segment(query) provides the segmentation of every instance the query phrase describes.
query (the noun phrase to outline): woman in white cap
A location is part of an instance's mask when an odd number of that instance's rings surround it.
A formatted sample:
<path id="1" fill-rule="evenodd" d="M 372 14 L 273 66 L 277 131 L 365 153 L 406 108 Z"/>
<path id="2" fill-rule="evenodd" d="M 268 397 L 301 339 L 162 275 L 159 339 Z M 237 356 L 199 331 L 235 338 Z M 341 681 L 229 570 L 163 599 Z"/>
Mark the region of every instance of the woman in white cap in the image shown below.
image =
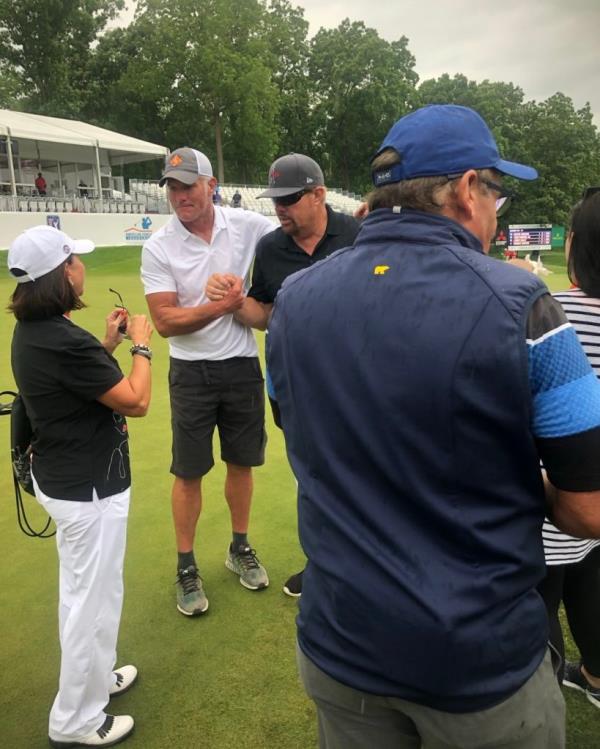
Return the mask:
<path id="1" fill-rule="evenodd" d="M 74 240 L 52 226 L 36 226 L 24 232 L 12 243 L 8 255 L 8 270 L 17 283 L 9 308 L 17 318 L 11 352 L 13 373 L 33 428 L 31 467 L 36 498 L 55 521 L 60 569 L 59 622 L 61 657 L 59 689 L 50 712 L 49 739 L 53 747 L 112 746 L 131 734 L 134 723 L 132 717 L 107 715 L 104 709 L 110 698 L 126 691 L 138 678 L 134 665 L 115 669 L 117 637 L 123 598 L 122 574 L 130 493 L 130 475 L 126 416 L 144 416 L 148 410 L 151 388 L 149 341 L 153 330 L 144 315 L 127 316 L 125 309 L 114 310 L 107 318 L 105 339 L 101 342 L 70 319 L 71 311 L 82 308 L 85 268 L 80 256 L 95 249 L 89 240 Z M 132 366 L 129 376 L 124 376 L 112 354 L 124 337 L 118 327 L 125 322 L 131 342 Z"/>

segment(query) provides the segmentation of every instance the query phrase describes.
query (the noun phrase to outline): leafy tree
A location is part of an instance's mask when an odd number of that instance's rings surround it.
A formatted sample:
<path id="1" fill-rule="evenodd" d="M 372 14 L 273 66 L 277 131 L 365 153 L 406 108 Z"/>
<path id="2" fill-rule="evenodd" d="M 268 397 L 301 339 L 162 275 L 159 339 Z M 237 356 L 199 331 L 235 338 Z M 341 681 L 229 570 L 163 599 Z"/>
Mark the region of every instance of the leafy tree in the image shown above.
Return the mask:
<path id="1" fill-rule="evenodd" d="M 314 148 L 314 137 L 312 125 L 311 105 L 313 100 L 313 86 L 307 74 L 309 62 L 308 23 L 304 18 L 304 9 L 292 6 L 288 0 L 271 0 L 268 5 L 268 13 L 265 19 L 270 67 L 273 82 L 279 92 L 279 116 L 276 123 L 278 131 L 279 149 L 275 155 L 281 155 L 290 152 L 297 152 L 312 155 Z"/>
<path id="2" fill-rule="evenodd" d="M 521 221 L 566 224 L 572 207 L 580 197 L 585 187 L 597 183 L 600 172 L 600 137 L 592 119 L 592 114 L 589 105 L 576 110 L 571 99 L 561 93 L 557 93 L 542 103 L 530 102 L 524 106 L 523 117 L 527 124 L 526 137 L 516 148 L 518 156 L 537 168 L 540 176 L 535 182 L 519 187 L 519 201 L 516 214 Z"/>
<path id="3" fill-rule="evenodd" d="M 0 108 L 15 109 L 18 105 L 21 94 L 21 83 L 18 74 L 11 68 L 7 66 L 4 62 L 0 60 Z"/>
<path id="4" fill-rule="evenodd" d="M 414 57 L 409 51 L 406 36 L 390 43 L 380 38 L 375 30 L 367 27 L 361 22 L 351 22 L 347 18 L 334 30 L 320 29 L 312 41 L 309 70 L 315 93 L 313 120 L 317 146 L 320 150 L 321 161 L 330 182 L 360 192 L 369 187 L 369 162 L 390 125 L 409 109 L 418 77 L 414 70 Z"/>
<path id="5" fill-rule="evenodd" d="M 23 107 L 38 113 L 66 116 L 79 114 L 86 82 L 91 46 L 107 23 L 124 5 L 123 0 L 15 0 L 0 0 L 0 58 L 7 76 L 20 79 L 19 103 Z"/>
<path id="6" fill-rule="evenodd" d="M 130 59 L 115 86 L 121 101 L 126 102 L 132 123 L 149 113 L 152 121 L 146 125 L 162 132 L 160 140 L 171 146 L 194 145 L 206 152 L 215 162 L 219 179 L 223 181 L 226 167 L 230 178 L 248 181 L 264 179 L 264 169 L 277 145 L 278 96 L 268 64 L 269 56 L 266 38 L 265 6 L 258 0 L 205 0 L 201 4 L 194 0 L 142 0 L 127 38 L 137 49 L 135 56 Z M 114 38 L 98 46 L 104 60 L 119 61 L 118 40 Z"/>

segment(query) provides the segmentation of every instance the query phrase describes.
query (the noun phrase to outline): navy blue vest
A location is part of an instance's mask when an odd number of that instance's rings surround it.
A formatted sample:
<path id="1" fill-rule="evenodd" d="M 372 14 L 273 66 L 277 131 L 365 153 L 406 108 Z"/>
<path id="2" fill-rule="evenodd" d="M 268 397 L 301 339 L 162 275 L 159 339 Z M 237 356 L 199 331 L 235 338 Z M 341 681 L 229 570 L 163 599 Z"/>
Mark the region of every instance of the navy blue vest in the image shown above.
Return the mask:
<path id="1" fill-rule="evenodd" d="M 396 696 L 451 712 L 470 712 L 498 703 L 521 687 L 543 659 L 547 634 L 546 609 L 534 588 L 545 572 L 541 536 L 544 504 L 538 456 L 530 427 L 531 407 L 525 329 L 528 310 L 546 289 L 535 276 L 484 255 L 475 236 L 450 219 L 414 211 L 377 210 L 366 219 L 352 251 L 344 250 L 287 280 L 278 297 L 270 331 L 269 364 L 281 410 L 289 456 L 299 483 L 299 530 L 308 562 L 298 620 L 299 646 L 315 664 L 338 681 L 367 692 Z"/>

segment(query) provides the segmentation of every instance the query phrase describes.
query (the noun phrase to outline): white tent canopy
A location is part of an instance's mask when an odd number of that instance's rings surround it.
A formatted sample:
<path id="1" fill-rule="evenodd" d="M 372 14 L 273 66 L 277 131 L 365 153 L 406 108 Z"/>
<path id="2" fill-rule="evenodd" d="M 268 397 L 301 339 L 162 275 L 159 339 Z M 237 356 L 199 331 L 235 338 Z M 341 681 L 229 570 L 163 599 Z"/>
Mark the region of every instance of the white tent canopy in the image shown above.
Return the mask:
<path id="1" fill-rule="evenodd" d="M 106 151 L 109 158 L 125 163 L 130 163 L 164 157 L 168 151 L 166 147 L 121 134 L 79 121 L 58 118 L 0 109 L 0 136 L 9 136 L 15 140 L 23 139 L 36 141 L 42 144 L 58 144 L 69 147 L 77 145 L 92 148 L 98 147 Z M 55 148 L 53 155 L 61 150 Z"/>
<path id="2" fill-rule="evenodd" d="M 164 158 L 168 148 L 79 121 L 58 118 L 0 109 L 0 183 L 11 188 L 12 195 L 17 195 L 18 187 L 28 187 L 32 186 L 34 171 L 50 169 L 54 181 L 53 185 L 63 189 L 65 184 L 72 190 L 82 176 L 93 182 L 98 198 L 111 187 L 112 166 Z"/>

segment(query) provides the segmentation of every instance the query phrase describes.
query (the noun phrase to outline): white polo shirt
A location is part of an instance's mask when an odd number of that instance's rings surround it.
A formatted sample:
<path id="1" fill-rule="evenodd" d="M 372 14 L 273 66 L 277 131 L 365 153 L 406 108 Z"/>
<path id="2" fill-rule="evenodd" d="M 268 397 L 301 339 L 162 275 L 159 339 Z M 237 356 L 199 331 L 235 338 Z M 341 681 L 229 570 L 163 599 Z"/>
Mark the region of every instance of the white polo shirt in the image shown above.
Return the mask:
<path id="1" fill-rule="evenodd" d="M 194 307 L 209 301 L 205 294 L 205 286 L 212 273 L 230 273 L 243 278 L 246 292 L 250 285 L 250 274 L 257 242 L 276 227 L 268 218 L 251 211 L 214 206 L 214 224 L 210 244 L 189 232 L 175 216 L 144 244 L 142 252 L 141 276 L 146 295 L 159 292 L 176 292 L 179 307 Z M 236 321 L 231 313 L 192 333 L 169 337 L 170 357 L 186 360 L 220 360 L 243 356 L 248 357 L 257 356 L 257 348 L 252 330 Z"/>

